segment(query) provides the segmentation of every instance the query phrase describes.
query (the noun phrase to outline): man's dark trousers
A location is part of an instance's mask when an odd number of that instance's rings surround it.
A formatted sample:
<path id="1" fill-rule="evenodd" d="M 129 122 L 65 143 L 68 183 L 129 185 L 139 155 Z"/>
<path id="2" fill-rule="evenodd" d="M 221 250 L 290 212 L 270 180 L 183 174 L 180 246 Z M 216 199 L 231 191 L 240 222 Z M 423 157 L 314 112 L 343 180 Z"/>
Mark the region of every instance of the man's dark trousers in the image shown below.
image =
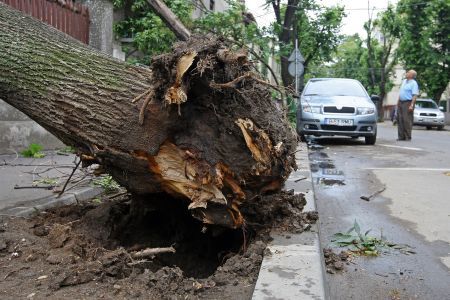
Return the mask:
<path id="1" fill-rule="evenodd" d="M 410 106 L 412 102 L 410 101 L 400 101 L 400 105 L 399 105 L 397 114 L 398 128 L 398 139 L 401 140 L 409 140 L 411 139 L 411 135 L 413 123 L 413 111 L 409 111 L 409 106 Z"/>

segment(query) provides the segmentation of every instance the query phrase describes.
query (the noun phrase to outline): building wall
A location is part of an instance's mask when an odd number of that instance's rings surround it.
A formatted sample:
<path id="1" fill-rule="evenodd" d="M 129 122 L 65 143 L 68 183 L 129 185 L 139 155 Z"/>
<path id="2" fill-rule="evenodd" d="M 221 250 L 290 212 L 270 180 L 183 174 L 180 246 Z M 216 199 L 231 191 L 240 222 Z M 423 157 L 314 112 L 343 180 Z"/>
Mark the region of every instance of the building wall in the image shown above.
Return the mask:
<path id="1" fill-rule="evenodd" d="M 36 143 L 42 145 L 46 149 L 55 149 L 63 146 L 62 142 L 61 142 L 42 127 L 33 121 L 24 114 L 0 99 L 0 154 L 4 154 L 18 152 L 26 148 L 32 143 Z"/>
<path id="2" fill-rule="evenodd" d="M 206 11 L 222 12 L 228 9 L 229 7 L 228 3 L 224 0 L 194 0 L 192 1 L 196 3 L 194 5 L 195 7 L 193 13 L 193 17 L 194 19 L 199 18 L 203 16 L 207 13 Z"/>
<path id="3" fill-rule="evenodd" d="M 90 31 L 89 35 L 90 39 L 89 45 L 105 53 L 112 55 L 113 51 L 112 42 L 113 44 L 113 5 L 112 1 L 108 0 L 81 0 L 80 2 L 85 5 L 89 8 L 90 20 Z"/>

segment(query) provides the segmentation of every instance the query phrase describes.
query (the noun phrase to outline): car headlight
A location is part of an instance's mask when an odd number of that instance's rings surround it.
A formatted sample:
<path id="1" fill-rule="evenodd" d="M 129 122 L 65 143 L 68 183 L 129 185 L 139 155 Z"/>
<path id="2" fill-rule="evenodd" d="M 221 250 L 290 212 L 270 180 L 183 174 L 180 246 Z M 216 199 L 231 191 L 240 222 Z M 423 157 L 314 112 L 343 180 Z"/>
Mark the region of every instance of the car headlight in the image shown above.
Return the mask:
<path id="1" fill-rule="evenodd" d="M 437 117 L 441 118 L 445 116 L 443 112 L 438 112 L 437 115 Z"/>
<path id="2" fill-rule="evenodd" d="M 357 114 L 359 115 L 363 115 L 372 114 L 376 111 L 375 110 L 374 108 L 364 107 L 358 107 L 357 110 Z"/>
<path id="3" fill-rule="evenodd" d="M 302 104 L 302 110 L 303 112 L 316 113 L 320 114 L 321 112 L 321 107 L 319 106 L 311 106 L 307 104 Z"/>

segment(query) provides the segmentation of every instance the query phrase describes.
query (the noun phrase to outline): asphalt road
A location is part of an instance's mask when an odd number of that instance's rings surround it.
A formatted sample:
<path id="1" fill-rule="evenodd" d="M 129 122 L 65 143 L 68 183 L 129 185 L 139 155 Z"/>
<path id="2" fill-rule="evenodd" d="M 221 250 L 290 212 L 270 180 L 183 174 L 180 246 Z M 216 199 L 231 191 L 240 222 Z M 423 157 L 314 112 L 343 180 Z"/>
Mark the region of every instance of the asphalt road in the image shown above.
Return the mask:
<path id="1" fill-rule="evenodd" d="M 396 129 L 389 121 L 378 126 L 378 139 L 375 146 L 366 146 L 363 139 L 355 140 L 347 138 L 318 138 L 313 140 L 321 149 L 310 150 L 310 161 L 320 220 L 320 238 L 322 247 L 329 247 L 333 234 L 340 232 L 344 232 L 351 228 L 355 220 L 360 226 L 362 232 L 371 229 L 370 235 L 378 238 L 382 234 L 386 240 L 396 244 L 406 244 L 412 247 L 415 254 L 406 255 L 396 250 L 387 249 L 377 257 L 356 256 L 343 272 L 326 275 L 327 288 L 330 299 L 450 299 L 450 131 L 429 131 L 418 127 L 413 130 L 412 142 L 396 141 Z M 360 196 L 369 196 L 375 194 L 369 201 L 362 200 Z"/>

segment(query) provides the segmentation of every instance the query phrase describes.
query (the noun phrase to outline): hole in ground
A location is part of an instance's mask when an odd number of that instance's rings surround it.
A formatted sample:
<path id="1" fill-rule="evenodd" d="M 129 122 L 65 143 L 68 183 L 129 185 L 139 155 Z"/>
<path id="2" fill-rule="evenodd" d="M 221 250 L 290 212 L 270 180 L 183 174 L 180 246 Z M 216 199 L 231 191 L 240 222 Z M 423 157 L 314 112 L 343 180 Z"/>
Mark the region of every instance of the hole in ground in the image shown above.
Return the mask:
<path id="1" fill-rule="evenodd" d="M 176 253 L 159 254 L 152 261 L 151 268 L 155 270 L 165 266 L 178 266 L 187 277 L 205 278 L 213 274 L 216 270 L 226 259 L 239 251 L 244 242 L 242 229 L 235 230 L 219 227 L 209 226 L 204 231 L 204 224 L 192 217 L 188 209 L 189 202 L 174 198 L 166 194 L 159 194 L 134 199 L 129 203 L 121 203 L 117 213 L 112 213 L 114 226 L 110 237 L 119 245 L 130 251 L 139 249 L 174 246 Z"/>

